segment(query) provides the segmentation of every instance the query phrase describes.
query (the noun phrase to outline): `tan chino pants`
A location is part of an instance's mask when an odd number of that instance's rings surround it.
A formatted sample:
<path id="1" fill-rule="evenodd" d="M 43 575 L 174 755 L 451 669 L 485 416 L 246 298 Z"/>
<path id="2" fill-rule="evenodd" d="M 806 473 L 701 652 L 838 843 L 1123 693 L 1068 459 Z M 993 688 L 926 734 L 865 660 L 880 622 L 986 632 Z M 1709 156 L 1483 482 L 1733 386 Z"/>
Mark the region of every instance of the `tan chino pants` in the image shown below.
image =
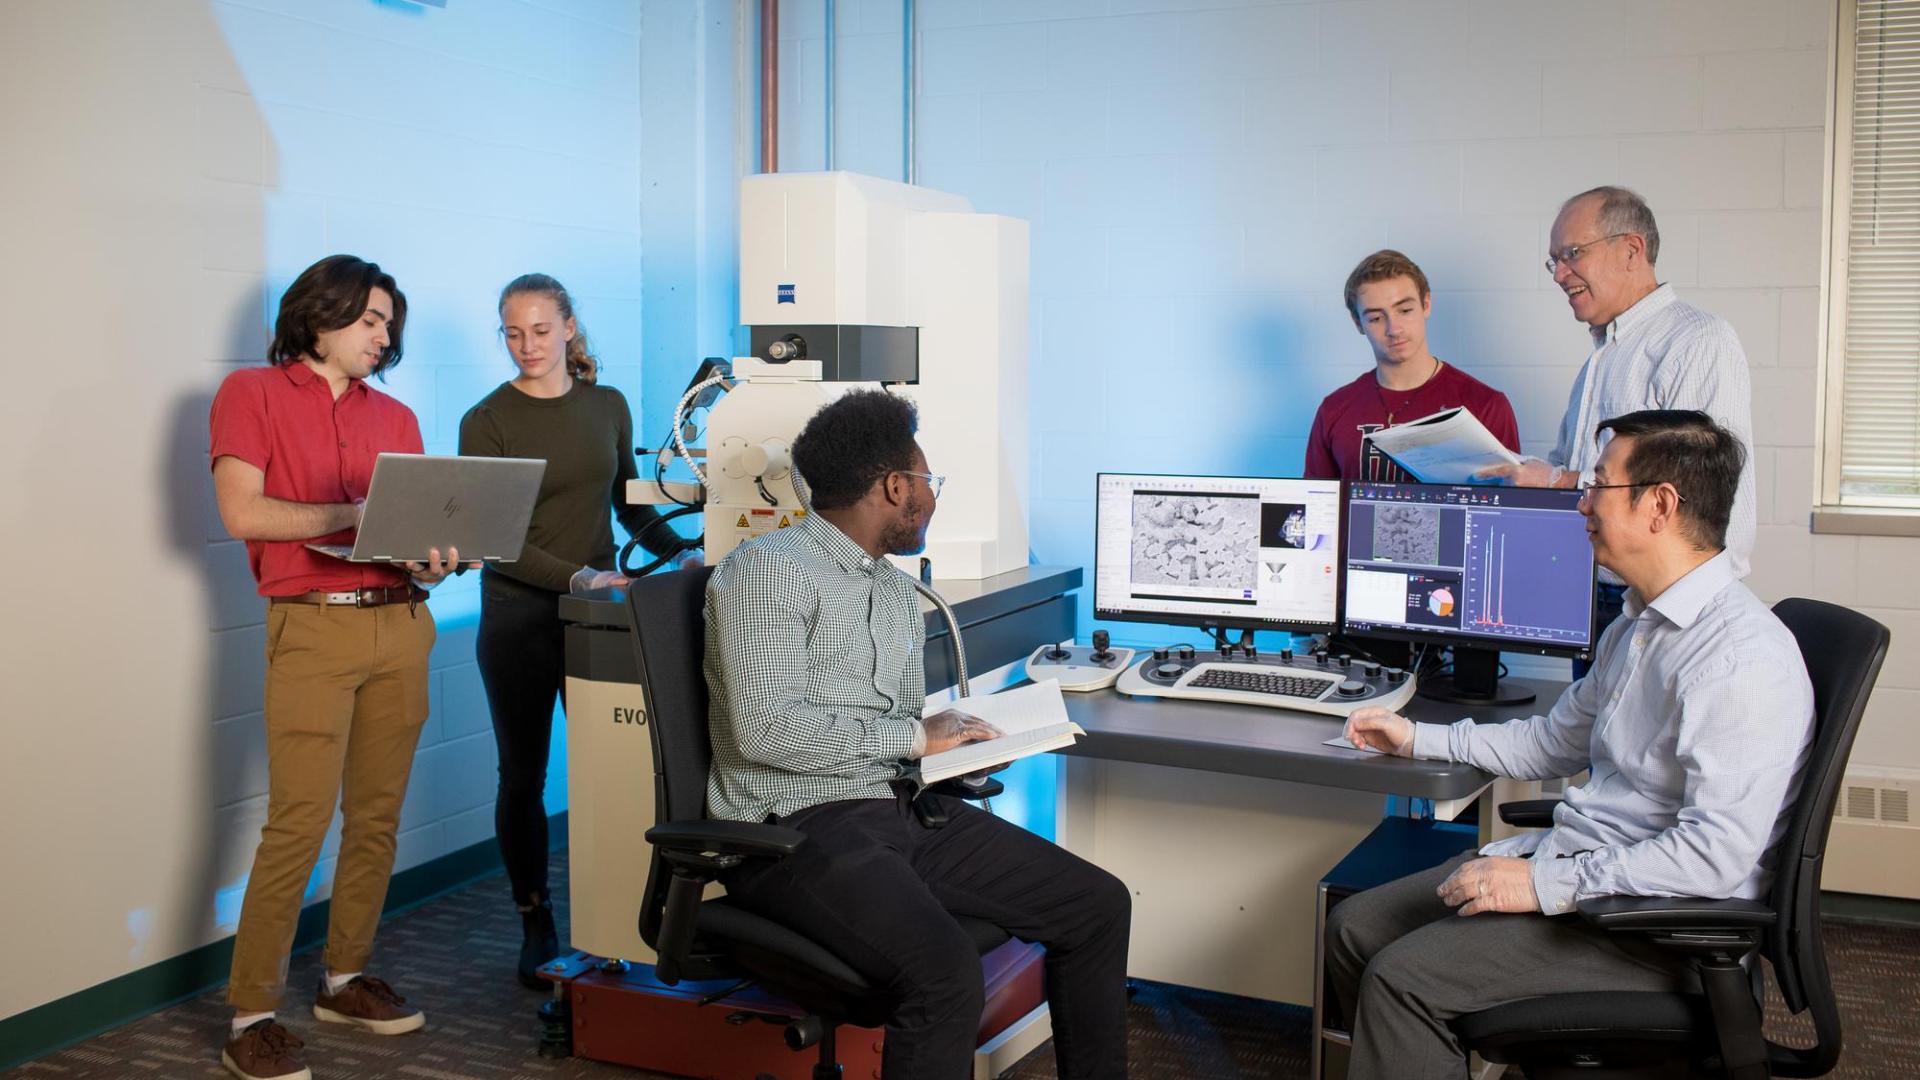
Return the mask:
<path id="1" fill-rule="evenodd" d="M 228 994 L 230 1004 L 243 1011 L 272 1011 L 280 1000 L 302 901 L 337 804 L 344 826 L 335 870 L 325 960 L 330 971 L 359 971 L 367 964 L 395 857 L 397 827 L 420 731 L 428 713 L 428 657 L 437 632 L 426 605 L 393 604 L 367 608 L 275 602 L 267 610 L 265 713 L 269 775 L 269 808 L 247 886 L 237 933 Z"/>

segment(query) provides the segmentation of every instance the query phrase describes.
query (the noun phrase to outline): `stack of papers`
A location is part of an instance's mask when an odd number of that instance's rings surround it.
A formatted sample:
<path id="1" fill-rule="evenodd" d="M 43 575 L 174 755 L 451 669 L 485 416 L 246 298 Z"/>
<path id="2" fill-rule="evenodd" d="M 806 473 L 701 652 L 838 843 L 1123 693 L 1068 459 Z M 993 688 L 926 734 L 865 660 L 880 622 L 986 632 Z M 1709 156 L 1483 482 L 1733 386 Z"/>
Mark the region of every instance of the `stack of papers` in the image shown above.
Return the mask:
<path id="1" fill-rule="evenodd" d="M 1464 484 L 1475 483 L 1475 474 L 1498 466 L 1519 464 L 1521 457 L 1504 447 L 1466 407 L 1456 407 L 1369 434 L 1370 443 L 1421 483 Z"/>

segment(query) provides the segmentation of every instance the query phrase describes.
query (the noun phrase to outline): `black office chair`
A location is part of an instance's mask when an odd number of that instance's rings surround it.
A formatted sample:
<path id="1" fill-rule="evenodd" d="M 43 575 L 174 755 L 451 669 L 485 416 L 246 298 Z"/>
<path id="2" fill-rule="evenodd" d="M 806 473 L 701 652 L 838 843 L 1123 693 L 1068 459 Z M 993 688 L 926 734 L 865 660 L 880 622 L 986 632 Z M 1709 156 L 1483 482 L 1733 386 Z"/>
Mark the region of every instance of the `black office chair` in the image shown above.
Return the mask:
<path id="1" fill-rule="evenodd" d="M 1841 1050 L 1840 1020 L 1821 941 L 1819 883 L 1834 804 L 1858 726 L 1891 639 L 1886 627 L 1847 608 L 1793 597 L 1773 609 L 1798 642 L 1814 691 L 1814 734 L 1799 793 L 1778 846 L 1775 878 L 1767 901 L 1603 897 L 1578 904 L 1580 916 L 1609 931 L 1634 934 L 1688 958 L 1699 974 L 1704 993 L 1576 992 L 1514 1001 L 1455 1019 L 1452 1027 L 1465 1046 L 1489 1061 L 1514 1065 L 1534 1080 L 1568 1077 L 1724 1077 L 1730 1080 L 1823 1076 L 1836 1064 Z M 1761 981 L 1764 975 L 1754 953 L 1770 962 L 1786 1006 L 1796 1014 L 1810 1009 L 1816 1041 L 1810 1049 L 1791 1048 L 1765 1040 L 1762 1031 Z M 1554 799 L 1502 805 L 1502 819 L 1520 826 L 1551 826 Z"/>
<path id="2" fill-rule="evenodd" d="M 698 568 L 636 579 L 629 587 L 634 643 L 654 757 L 657 823 L 645 836 L 654 849 L 640 917 L 641 938 L 657 953 L 655 975 L 663 982 L 730 980 L 758 983 L 810 1013 L 786 1026 L 787 1043 L 796 1050 L 819 1046 L 815 1080 L 831 1080 L 842 1075 L 834 1047 L 837 1025 L 879 1026 L 888 1019 L 891 1001 L 836 955 L 804 936 L 719 898 L 702 901 L 704 886 L 750 859 L 779 859 L 795 852 L 805 840 L 803 832 L 778 825 L 706 819 L 705 801 L 710 759 L 707 687 L 703 672 L 705 588 L 712 569 Z M 1010 940 L 999 926 L 963 916 L 957 920 L 984 954 Z"/>

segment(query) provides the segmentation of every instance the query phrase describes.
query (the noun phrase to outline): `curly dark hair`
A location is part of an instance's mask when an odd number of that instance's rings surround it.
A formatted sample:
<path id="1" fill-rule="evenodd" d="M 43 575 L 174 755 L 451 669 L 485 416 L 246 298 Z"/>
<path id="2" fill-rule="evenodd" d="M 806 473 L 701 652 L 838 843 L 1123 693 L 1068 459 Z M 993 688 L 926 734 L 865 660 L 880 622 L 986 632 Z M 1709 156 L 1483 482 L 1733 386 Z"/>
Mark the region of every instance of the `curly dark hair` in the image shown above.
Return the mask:
<path id="1" fill-rule="evenodd" d="M 913 470 L 918 411 L 912 401 L 882 390 L 852 391 L 820 409 L 806 424 L 792 446 L 793 464 L 811 490 L 814 509 L 833 510 L 854 505 L 889 472 Z"/>
<path id="2" fill-rule="evenodd" d="M 381 288 L 391 296 L 394 306 L 389 331 L 389 341 L 372 373 L 381 376 L 400 361 L 407 304 L 393 277 L 376 264 L 350 255 L 340 254 L 326 257 L 304 270 L 281 298 L 268 360 L 277 365 L 293 364 L 312 354 L 320 334 L 352 325 L 366 309 L 373 287 Z"/>

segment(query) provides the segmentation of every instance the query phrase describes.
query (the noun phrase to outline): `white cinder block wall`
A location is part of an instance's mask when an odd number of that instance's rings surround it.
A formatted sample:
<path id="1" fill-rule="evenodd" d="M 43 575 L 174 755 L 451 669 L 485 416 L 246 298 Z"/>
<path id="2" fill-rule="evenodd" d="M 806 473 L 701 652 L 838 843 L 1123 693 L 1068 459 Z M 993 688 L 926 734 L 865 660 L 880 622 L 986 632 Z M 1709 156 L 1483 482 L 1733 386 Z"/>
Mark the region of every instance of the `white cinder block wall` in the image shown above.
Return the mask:
<path id="1" fill-rule="evenodd" d="M 205 404 L 223 372 L 261 356 L 279 290 L 314 257 L 344 248 L 389 266 L 415 303 L 406 358 L 389 385 L 419 413 L 430 449 L 451 450 L 464 407 L 509 373 L 494 336 L 493 294 L 509 276 L 539 267 L 570 283 L 615 384 L 639 407 L 643 270 L 650 433 L 699 354 L 723 352 L 732 302 L 731 196 L 736 149 L 733 4 L 622 0 L 457 0 L 445 10 L 353 0 L 25 0 L 0 6 L 0 93 L 34 107 L 0 112 L 0 203 L 17 209 L 0 280 L 34 315 L 0 411 L 9 503 L 37 528 L 11 530 L 0 756 L 0 860 L 31 885 L 0 891 L 9 968 L 2 1017 L 216 940 L 232 917 L 261 807 L 260 615 L 238 546 L 221 535 L 205 475 Z M 1296 468 L 1314 404 L 1368 363 L 1338 299 L 1346 269 L 1375 246 L 1401 246 L 1434 276 L 1436 351 L 1510 393 L 1530 450 L 1547 446 L 1586 343 L 1539 267 L 1554 206 L 1572 191 L 1610 180 L 1642 188 L 1664 225 L 1663 277 L 1736 324 L 1753 363 L 1763 525 L 1753 585 L 1769 598 L 1802 593 L 1857 605 L 1893 627 L 1896 641 L 1855 764 L 1920 768 L 1920 742 L 1902 721 L 1920 705 L 1920 540 L 1810 536 L 1822 158 L 1830 0 L 1401 0 L 1232 6 L 1224 0 L 921 0 L 920 180 L 1033 222 L 1033 374 L 1034 422 L 1033 547 L 1044 562 L 1089 563 L 1096 469 L 1231 470 Z M 489 836 L 493 753 L 472 660 L 472 582 L 441 596 L 434 704 L 404 821 L 403 867 Z M 902 155 L 899 3 L 847 0 L 838 5 L 837 166 L 898 177 Z M 823 164 L 820 3 L 787 0 L 783 22 L 783 167 Z"/>
<path id="2" fill-rule="evenodd" d="M 1033 546 L 1040 561 L 1088 565 L 1092 557 L 1093 475 L 1097 470 L 1297 470 L 1313 411 L 1324 392 L 1365 370 L 1370 354 L 1341 309 L 1340 288 L 1353 263 L 1378 246 L 1399 247 L 1427 269 L 1437 294 L 1430 330 L 1436 354 L 1505 390 L 1514 401 L 1528 451 L 1549 450 L 1587 340 L 1541 266 L 1553 214 L 1564 197 L 1600 183 L 1629 184 L 1648 197 L 1662 226 L 1661 278 L 1735 324 L 1752 364 L 1761 528 L 1751 585 L 1768 600 L 1799 594 L 1857 606 L 1893 628 L 1894 646 L 1853 759 L 1856 766 L 1920 769 L 1920 740 L 1906 721 L 1920 706 L 1920 540 L 1812 535 L 1823 161 L 1831 0 L 1385 0 L 1381 2 L 1236 4 L 1223 0 L 922 0 L 919 180 L 1033 222 L 1033 400 L 1034 456 Z M 901 173 L 899 4 L 839 4 L 837 164 L 896 177 Z M 819 168 L 824 157 L 821 5 L 783 4 L 783 168 Z"/>
<path id="3" fill-rule="evenodd" d="M 489 0 L 437 8 L 359 0 L 175 0 L 138 4 L 29 0 L 0 6 L 0 70 L 9 107 L 0 123 L 9 158 L 0 185 L 10 216 L 6 294 L 33 305 L 43 341 L 23 353 L 4 407 L 16 588 L 6 613 L 6 723 L 0 737 L 0 846 L 13 884 L 0 901 L 9 979 L 0 991 L 2 1018 L 230 934 L 264 813 L 263 616 L 241 545 L 226 536 L 214 510 L 206 461 L 208 401 L 228 370 L 262 362 L 280 293 L 302 267 L 335 250 L 367 256 L 395 274 L 411 305 L 403 360 L 385 386 L 418 414 L 428 452 L 453 453 L 463 410 L 512 373 L 495 332 L 497 290 L 519 272 L 548 271 L 569 285 L 613 383 L 640 404 L 640 5 L 619 0 Z M 403 817 L 398 869 L 491 839 L 495 754 L 472 649 L 478 596 L 473 578 L 443 586 L 433 603 L 441 634 L 432 662 L 432 704 Z M 548 809 L 565 809 L 564 753 L 555 752 Z M 310 890 L 329 895 L 333 839 Z"/>

